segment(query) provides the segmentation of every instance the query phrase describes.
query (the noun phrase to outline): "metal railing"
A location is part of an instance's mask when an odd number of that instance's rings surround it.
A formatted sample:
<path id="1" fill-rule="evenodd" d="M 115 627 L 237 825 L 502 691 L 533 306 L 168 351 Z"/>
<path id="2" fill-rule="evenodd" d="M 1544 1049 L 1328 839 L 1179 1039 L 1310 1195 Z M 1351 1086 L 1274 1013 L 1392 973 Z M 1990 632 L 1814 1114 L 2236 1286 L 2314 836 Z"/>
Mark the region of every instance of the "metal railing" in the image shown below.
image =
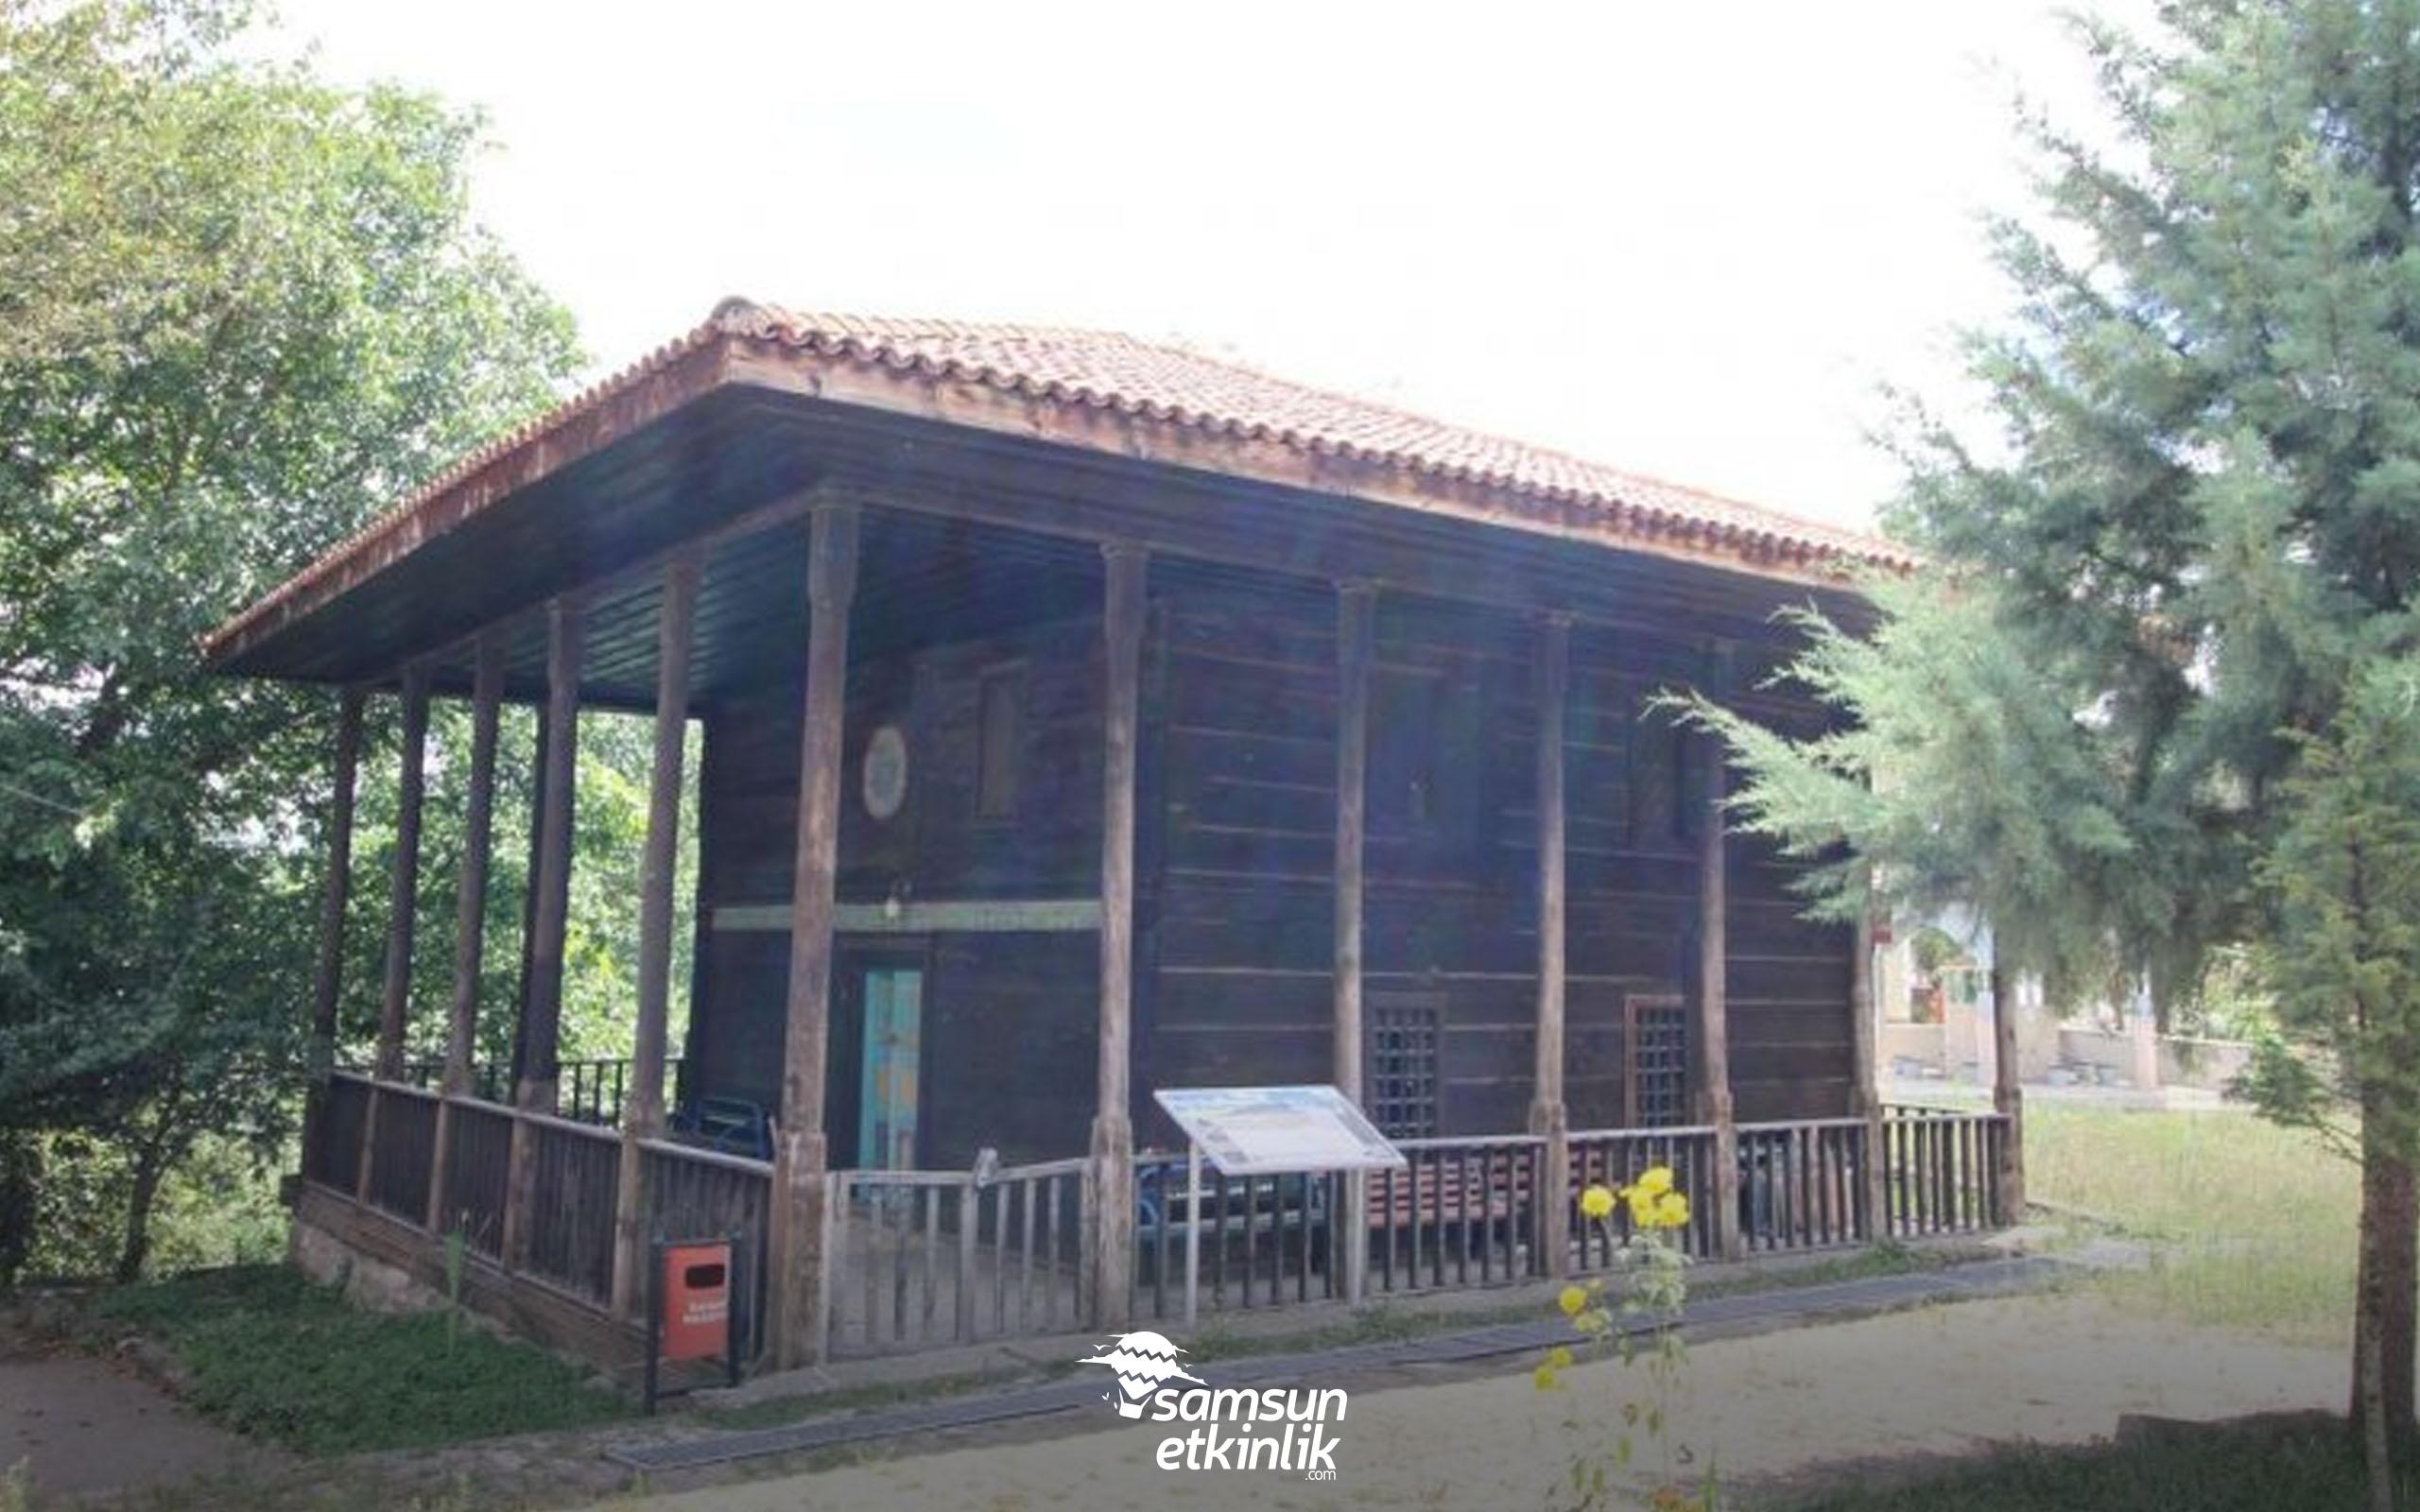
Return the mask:
<path id="1" fill-rule="evenodd" d="M 559 1061 L 555 1117 L 600 1126 L 619 1127 L 635 1062 L 630 1057 L 586 1057 Z M 488 1103 L 508 1104 L 515 1100 L 509 1064 L 492 1061 L 473 1066 L 471 1095 Z M 400 1078 L 410 1087 L 432 1092 L 441 1088 L 444 1073 L 443 1059 L 424 1058 L 406 1061 Z M 680 1106 L 686 1076 L 685 1058 L 673 1057 L 666 1064 L 667 1091 L 672 1106 Z"/>

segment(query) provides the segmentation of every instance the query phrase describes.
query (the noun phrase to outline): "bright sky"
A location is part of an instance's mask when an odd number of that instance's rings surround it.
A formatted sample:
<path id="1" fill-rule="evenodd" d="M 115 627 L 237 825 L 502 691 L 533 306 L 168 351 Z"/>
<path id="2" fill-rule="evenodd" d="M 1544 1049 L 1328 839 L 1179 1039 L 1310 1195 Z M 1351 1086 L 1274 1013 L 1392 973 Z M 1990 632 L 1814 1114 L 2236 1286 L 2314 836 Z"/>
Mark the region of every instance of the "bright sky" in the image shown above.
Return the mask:
<path id="1" fill-rule="evenodd" d="M 2002 289 L 1983 260 L 1976 212 L 2022 199 L 2010 106 L 2018 84 L 2061 105 L 2080 101 L 2081 69 L 2043 0 L 1838 0 L 1830 5 L 1605 0 L 1564 5 L 994 3 L 692 0 L 548 7 L 508 0 L 285 0 L 285 28 L 339 78 L 395 77 L 487 109 L 497 146 L 477 170 L 480 214 L 579 317 L 592 356 L 609 369 L 685 330 L 731 292 L 805 309 L 1087 324 L 1179 338 L 1272 370 L 1805 513 L 1857 523 L 1893 487 L 1894 470 L 1866 440 L 1883 379 L 1945 397 L 1956 385 L 1950 328 L 1998 315 Z"/>

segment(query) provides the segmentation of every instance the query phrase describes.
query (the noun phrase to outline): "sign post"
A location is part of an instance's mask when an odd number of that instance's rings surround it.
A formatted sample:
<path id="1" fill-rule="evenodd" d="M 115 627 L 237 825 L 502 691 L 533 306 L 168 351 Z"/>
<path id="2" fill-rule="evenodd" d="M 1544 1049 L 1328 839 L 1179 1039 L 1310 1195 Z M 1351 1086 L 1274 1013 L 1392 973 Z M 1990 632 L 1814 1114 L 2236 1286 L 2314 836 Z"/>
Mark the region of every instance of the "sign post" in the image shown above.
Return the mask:
<path id="1" fill-rule="evenodd" d="M 1187 1137 L 1185 1319 L 1189 1328 L 1198 1316 L 1202 1157 L 1205 1152 L 1222 1175 L 1241 1177 L 1405 1169 L 1407 1158 L 1333 1085 L 1296 1086 L 1157 1090 L 1153 1097 Z M 1364 1223 L 1367 1214 L 1352 1213 L 1343 1221 Z M 1340 1217 L 1331 1211 L 1332 1228 Z"/>

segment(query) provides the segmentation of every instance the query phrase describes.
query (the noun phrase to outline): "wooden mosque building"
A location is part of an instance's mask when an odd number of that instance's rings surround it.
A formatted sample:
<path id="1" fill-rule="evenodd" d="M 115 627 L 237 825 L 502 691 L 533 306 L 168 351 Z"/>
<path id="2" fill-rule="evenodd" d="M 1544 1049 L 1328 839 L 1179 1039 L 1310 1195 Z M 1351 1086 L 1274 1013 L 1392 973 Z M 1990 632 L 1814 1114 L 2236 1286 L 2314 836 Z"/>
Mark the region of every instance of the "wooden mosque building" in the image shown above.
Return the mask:
<path id="1" fill-rule="evenodd" d="M 469 1298 L 533 1333 L 608 1361 L 630 1356 L 650 1236 L 703 1229 L 743 1236 L 749 1343 L 770 1365 L 1167 1314 L 1170 1246 L 1204 1238 L 1210 1307 L 1291 1305 L 1572 1274 L 1604 1263 L 1604 1233 L 1574 1211 L 1579 1185 L 1668 1159 L 1700 1195 L 1690 1246 L 1727 1256 L 1990 1225 L 2003 1212 L 2010 1128 L 1994 1116 L 1883 1108 L 1874 1087 L 1863 939 L 1802 919 L 1788 861 L 1721 826 L 1720 752 L 1648 706 L 1660 689 L 1695 688 L 1799 731 L 1824 714 L 1770 674 L 1792 648 L 1775 610 L 1806 602 L 1855 621 L 1854 573 L 1907 565 L 1888 543 L 1267 376 L 1178 348 L 1092 331 L 806 315 L 735 301 L 642 362 L 466 460 L 213 633 L 215 669 L 332 690 L 337 791 L 314 1025 L 332 1040 L 346 993 L 379 994 L 375 1055 L 316 1086 L 297 1206 L 298 1248 L 433 1279 L 451 1234 L 467 1242 Z M 631 1050 L 606 1094 L 558 1055 L 578 719 L 586 709 L 651 714 L 657 730 Z M 1228 1179 L 1194 1202 L 1169 1184 L 1155 1088 L 1305 1082 L 1339 1085 L 1409 1155 L 1399 1177 Z M 440 697 L 474 710 L 451 1001 L 412 1002 L 427 710 Z M 347 983 L 340 968 L 359 728 L 367 698 L 399 699 L 404 747 L 384 983 Z M 541 710 L 525 964 L 515 1002 L 478 997 L 500 708 Z M 690 1016 L 677 1078 L 667 1076 L 678 822 L 692 774 L 700 834 Z M 478 1023 L 502 1013 L 517 1025 L 509 1077 L 474 1064 Z M 447 1025 L 442 1067 L 416 1076 L 405 1056 L 416 1023 Z M 701 769 L 681 769 L 694 721 Z"/>

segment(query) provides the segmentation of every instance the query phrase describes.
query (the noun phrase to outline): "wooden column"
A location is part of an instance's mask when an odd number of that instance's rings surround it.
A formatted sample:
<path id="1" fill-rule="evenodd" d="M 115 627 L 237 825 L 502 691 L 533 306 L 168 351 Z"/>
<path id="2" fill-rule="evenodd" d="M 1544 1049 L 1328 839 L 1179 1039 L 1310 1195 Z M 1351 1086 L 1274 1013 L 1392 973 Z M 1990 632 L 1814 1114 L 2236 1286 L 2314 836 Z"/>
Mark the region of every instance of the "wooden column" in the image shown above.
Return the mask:
<path id="1" fill-rule="evenodd" d="M 1871 908 L 1855 929 L 1850 990 L 1853 1056 L 1855 1064 L 1851 1114 L 1865 1121 L 1865 1156 L 1860 1165 L 1861 1201 L 1867 1216 L 1866 1241 L 1878 1242 L 1888 1236 L 1888 1190 L 1882 1104 L 1878 1090 L 1878 1040 L 1875 1008 L 1874 967 L 1876 934 Z"/>
<path id="2" fill-rule="evenodd" d="M 1363 929 L 1370 677 L 1374 655 L 1374 585 L 1357 582 L 1341 585 L 1339 593 L 1334 907 L 1334 1024 L 1333 1074 L 1340 1089 L 1358 1106 L 1364 1103 Z M 1344 1297 L 1357 1304 L 1365 1295 L 1369 1233 L 1366 1222 L 1349 1221 L 1341 1225 L 1340 1256 Z M 1343 1204 L 1348 1214 L 1365 1213 L 1367 1182 L 1356 1172 L 1345 1178 Z"/>
<path id="3" fill-rule="evenodd" d="M 378 1077 L 392 1080 L 402 1075 L 416 931 L 420 842 L 425 785 L 425 757 L 430 692 L 428 673 L 424 665 L 406 669 L 402 683 L 403 719 L 395 853 L 392 873 L 391 906 L 375 1065 Z"/>
<path id="4" fill-rule="evenodd" d="M 625 1316 L 636 1316 L 641 1309 L 648 1240 L 641 1209 L 644 1200 L 642 1140 L 661 1138 L 666 1126 L 665 1081 L 672 944 L 674 893 L 695 610 L 700 578 L 700 558 L 694 550 L 677 554 L 666 566 L 660 602 L 656 707 L 648 820 L 643 858 L 633 1067 L 624 1112 L 616 1204 L 616 1249 L 614 1286 L 614 1310 Z"/>
<path id="5" fill-rule="evenodd" d="M 2012 1225 L 2023 1222 L 2026 1186 L 2023 1143 L 2023 1097 L 2019 1076 L 2017 1035 L 2017 973 L 2003 953 L 2001 939 L 1995 931 L 1990 983 L 1993 999 L 1996 1059 L 1994 1095 L 1995 1109 L 2008 1120 L 1994 1176 L 1996 1217 L 1999 1224 Z"/>
<path id="6" fill-rule="evenodd" d="M 1541 622 L 1536 672 L 1537 727 L 1535 788 L 1537 860 L 1538 951 L 1533 1091 L 1530 1116 L 1530 1132 L 1543 1138 L 1539 1239 L 1543 1274 L 1559 1278 L 1567 1272 L 1569 1228 L 1572 1212 L 1567 1110 L 1564 1092 L 1566 968 L 1565 783 L 1565 723 L 1571 619 L 1558 613 Z"/>
<path id="7" fill-rule="evenodd" d="M 424 667 L 406 668 L 402 684 L 403 712 L 395 850 L 391 875 L 389 925 L 385 958 L 380 1021 L 373 1060 L 374 1076 L 382 1082 L 402 1079 L 416 926 L 420 840 L 424 802 L 429 682 Z M 356 1170 L 355 1197 L 368 1200 L 385 1094 L 372 1088 Z"/>
<path id="8" fill-rule="evenodd" d="M 1134 1212 L 1130 1076 L 1132 980 L 1136 751 L 1139 700 L 1139 664 L 1148 558 L 1137 545 L 1104 543 L 1104 746 L 1098 988 L 1098 1101 L 1091 1140 L 1091 1309 L 1096 1327 L 1113 1327 L 1125 1321 L 1130 1313 Z"/>
<path id="9" fill-rule="evenodd" d="M 426 1223 L 432 1232 L 443 1232 L 449 1224 L 445 1211 L 451 1158 L 453 1100 L 472 1093 L 493 822 L 495 768 L 506 652 L 501 636 L 493 631 L 479 636 L 475 654 L 472 749 L 467 780 L 463 850 L 458 878 L 454 984 L 441 1102 L 438 1106 Z"/>
<path id="10" fill-rule="evenodd" d="M 305 1115 L 305 1151 L 314 1153 L 334 1056 L 342 977 L 344 931 L 349 900 L 355 786 L 365 700 L 362 690 L 349 687 L 340 696 L 332 765 L 332 783 L 328 823 L 328 848 L 322 892 L 309 1040 L 309 1089 Z"/>
<path id="11" fill-rule="evenodd" d="M 1733 1095 L 1728 1072 L 1727 1020 L 1727 868 L 1724 801 L 1728 765 L 1721 739 L 1708 732 L 1695 739 L 1703 776 L 1703 810 L 1700 823 L 1699 969 L 1700 1001 L 1695 1046 L 1697 1121 L 1715 1126 L 1715 1228 L 1722 1257 L 1735 1260 L 1744 1252 L 1739 1223 L 1739 1174 Z M 1719 695 L 1728 684 L 1719 657 L 1715 691 Z"/>
<path id="12" fill-rule="evenodd" d="M 770 1216 L 773 1351 L 776 1368 L 793 1368 L 821 1359 L 826 1334 L 826 1148 L 824 1099 L 850 610 L 856 587 L 860 517 L 853 506 L 823 505 L 813 511 L 808 582 L 810 618 L 793 884 L 783 1091 Z"/>
<path id="13" fill-rule="evenodd" d="M 584 610 L 579 598 L 566 593 L 548 606 L 547 695 L 539 757 L 540 803 L 536 816 L 529 933 L 520 1029 L 520 1062 L 514 1103 L 524 1112 L 553 1115 L 557 1108 L 560 1023 L 569 893 Z M 516 1119 L 512 1137 L 504 1227 L 504 1253 L 509 1269 L 526 1267 L 530 1236 L 528 1220 L 535 1193 L 534 1145 L 527 1124 Z"/>

